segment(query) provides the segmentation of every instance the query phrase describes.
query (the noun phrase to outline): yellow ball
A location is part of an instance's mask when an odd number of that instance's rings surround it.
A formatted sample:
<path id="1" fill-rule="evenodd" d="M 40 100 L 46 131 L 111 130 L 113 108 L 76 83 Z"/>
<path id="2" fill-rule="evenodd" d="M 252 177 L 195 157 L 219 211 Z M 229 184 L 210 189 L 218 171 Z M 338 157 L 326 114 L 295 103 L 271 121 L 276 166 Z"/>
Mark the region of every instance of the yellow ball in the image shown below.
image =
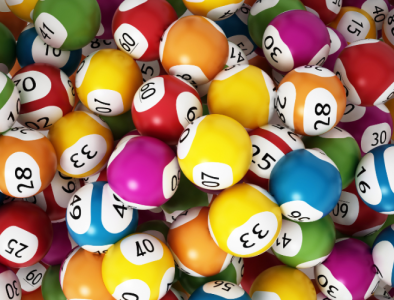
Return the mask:
<path id="1" fill-rule="evenodd" d="M 263 70 L 251 65 L 236 65 L 225 69 L 218 74 L 212 82 L 209 89 L 207 98 L 209 111 L 214 114 L 220 114 L 228 116 L 236 120 L 247 129 L 251 130 L 267 124 L 274 112 L 274 102 L 276 94 L 274 82 Z"/>
<path id="2" fill-rule="evenodd" d="M 156 300 L 162 298 L 170 288 L 174 279 L 175 271 L 175 266 L 173 257 L 167 246 L 161 241 L 155 237 L 144 233 L 138 233 L 129 235 L 110 247 L 103 260 L 102 269 L 102 275 L 104 283 L 108 291 L 116 299 L 137 299 Z"/>
<path id="3" fill-rule="evenodd" d="M 87 177 L 98 172 L 105 167 L 112 152 L 114 143 L 112 133 L 107 124 L 94 114 L 80 111 L 76 111 L 68 114 L 57 121 L 49 130 L 48 137 L 55 149 L 58 163 L 57 170 L 66 175 L 76 178 L 82 178 Z"/>
<path id="4" fill-rule="evenodd" d="M 282 219 L 281 210 L 271 195 L 265 190 L 255 185 L 243 183 L 234 186 L 220 193 L 214 200 L 210 207 L 208 223 L 211 235 L 220 248 L 224 251 L 237 257 L 254 257 L 268 250 L 276 240 L 280 232 L 282 224 Z"/>
<path id="5" fill-rule="evenodd" d="M 6 4 L 13 14 L 14 14 L 19 18 L 27 22 L 33 23 L 32 16 L 33 18 L 33 11 L 38 1 L 39 0 L 21 0 L 23 1 L 17 0 L 5 0 Z"/>
<path id="6" fill-rule="evenodd" d="M 238 9 L 242 6 L 244 0 L 204 0 L 200 1 L 190 0 L 183 0 L 183 2 L 186 7 L 192 14 L 206 17 L 214 21 L 218 21 L 226 19 L 230 17 L 235 14 Z"/>
<path id="7" fill-rule="evenodd" d="M 256 278 L 251 287 L 249 294 L 253 299 L 269 299 L 292 300 L 316 300 L 316 291 L 310 279 L 301 271 L 290 267 L 281 265 L 269 268 L 263 272 Z"/>
<path id="8" fill-rule="evenodd" d="M 86 57 L 78 69 L 75 82 L 78 96 L 82 103 L 93 112 L 105 116 L 116 116 L 124 113 L 130 110 L 133 99 L 136 92 L 143 82 L 142 75 L 138 65 L 131 56 L 121 51 L 113 49 L 104 49 L 95 52 Z"/>
<path id="9" fill-rule="evenodd" d="M 252 157 L 252 146 L 251 141 L 247 132 L 240 123 L 229 117 L 221 115 L 212 115 L 204 116 L 197 119 L 187 126 L 179 139 L 177 151 L 179 165 L 187 178 L 199 187 L 211 190 L 219 190 L 227 188 L 239 182 L 244 176 L 248 170 Z"/>

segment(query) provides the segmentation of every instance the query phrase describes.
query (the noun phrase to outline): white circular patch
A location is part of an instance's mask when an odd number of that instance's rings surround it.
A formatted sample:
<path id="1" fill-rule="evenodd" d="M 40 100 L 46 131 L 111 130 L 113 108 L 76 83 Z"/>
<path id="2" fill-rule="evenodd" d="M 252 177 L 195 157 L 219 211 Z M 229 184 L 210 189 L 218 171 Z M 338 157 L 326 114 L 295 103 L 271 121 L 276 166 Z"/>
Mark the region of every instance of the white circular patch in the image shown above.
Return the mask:
<path id="1" fill-rule="evenodd" d="M 360 40 L 365 39 L 370 29 L 371 24 L 370 24 L 368 19 L 362 14 L 356 11 L 347 11 L 342 17 L 338 24 L 336 29 L 343 35 L 348 43 L 351 43 Z"/>
<path id="2" fill-rule="evenodd" d="M 352 225 L 356 221 L 359 214 L 360 207 L 359 206 L 359 202 L 357 196 L 351 193 L 344 191 L 342 191 L 340 198 L 335 208 L 330 213 L 332 220 L 337 224 L 348 226 Z"/>
<path id="3" fill-rule="evenodd" d="M 195 137 L 197 133 L 197 130 L 200 123 L 204 120 L 205 116 L 201 116 L 203 117 L 198 118 L 194 121 L 190 123 L 180 136 L 177 148 L 177 155 L 179 159 L 183 159 L 186 158 L 190 150 Z"/>
<path id="4" fill-rule="evenodd" d="M 336 33 L 331 28 L 327 27 L 328 32 L 330 37 L 330 48 L 329 55 L 331 55 L 335 53 L 340 49 L 341 45 L 341 41 Z"/>
<path id="5" fill-rule="evenodd" d="M 178 162 L 177 157 L 174 157 L 170 163 L 165 167 L 163 171 L 162 182 L 163 196 L 164 194 L 165 199 L 169 199 L 173 196 L 177 189 L 179 185 L 180 177 L 180 168 Z"/>
<path id="6" fill-rule="evenodd" d="M 160 290 L 158 299 L 161 299 L 169 290 L 174 280 L 175 272 L 175 268 L 173 267 L 171 267 L 167 269 L 162 278 L 160 285 Z"/>
<path id="7" fill-rule="evenodd" d="M 47 106 L 40 109 L 27 113 L 22 114 L 18 116 L 18 121 L 25 126 L 35 130 L 49 130 L 50 127 L 63 116 L 63 111 L 59 107 L 55 106 Z"/>
<path id="8" fill-rule="evenodd" d="M 293 257 L 297 255 L 301 249 L 303 241 L 303 236 L 301 227 L 297 223 L 293 222 L 283 219 L 282 224 L 281 230 L 276 241 L 272 247 L 275 252 L 281 255 L 288 257 Z"/>
<path id="9" fill-rule="evenodd" d="M 286 125 L 293 130 L 295 129 L 294 122 L 294 110 L 296 98 L 296 88 L 292 82 L 288 81 L 280 85 L 277 92 L 277 96 L 275 102 L 275 108 L 280 119 Z"/>
<path id="10" fill-rule="evenodd" d="M 319 285 L 320 290 L 327 296 L 331 298 L 345 300 L 353 300 L 352 294 L 349 291 L 344 284 L 339 281 L 334 277 L 329 269 L 325 265 L 321 264 L 315 267 L 315 275 L 316 281 Z"/>
<path id="11" fill-rule="evenodd" d="M 135 8 L 142 4 L 147 2 L 149 0 L 126 0 L 122 2 L 118 9 L 122 12 L 130 10 Z"/>
<path id="12" fill-rule="evenodd" d="M 115 299 L 138 300 L 150 300 L 150 289 L 148 285 L 148 284 L 141 280 L 137 279 L 132 279 L 125 281 L 118 285 L 112 295 Z"/>
<path id="13" fill-rule="evenodd" d="M 163 247 L 158 239 L 152 236 L 143 233 L 139 233 L 127 237 L 121 241 L 120 245 L 120 249 L 124 257 L 131 263 L 135 265 L 142 265 L 156 261 L 160 260 L 164 256 L 164 251 Z"/>
<path id="14" fill-rule="evenodd" d="M 51 183 L 51 188 L 53 193 L 54 199 L 57 205 L 62 208 L 67 208 L 69 202 L 74 193 L 79 190 L 80 186 L 79 180 L 67 176 L 57 171 L 54 178 Z"/>
<path id="15" fill-rule="evenodd" d="M 357 121 L 363 117 L 366 111 L 366 107 L 358 106 L 354 104 L 351 103 L 347 103 L 345 110 L 345 112 L 341 120 L 339 121 L 344 123 Z"/>
<path id="16" fill-rule="evenodd" d="M 233 43 L 242 50 L 245 55 L 249 55 L 254 52 L 252 52 L 254 48 L 254 46 L 250 39 L 247 36 L 243 35 L 235 35 L 228 38 L 228 41 Z"/>
<path id="17" fill-rule="evenodd" d="M 206 162 L 196 165 L 193 169 L 193 183 L 202 188 L 213 190 L 220 190 L 229 187 L 234 183 L 233 174 L 231 166 L 223 163 L 215 162 Z"/>
<path id="18" fill-rule="evenodd" d="M 2 135 L 4 136 L 11 137 L 18 139 L 22 141 L 32 141 L 41 139 L 46 137 L 43 134 L 30 128 L 22 127 L 14 127 L 9 131 Z"/>
<path id="19" fill-rule="evenodd" d="M 215 21 L 219 21 L 224 20 L 234 15 L 235 13 L 240 7 L 243 3 L 243 0 L 238 3 L 234 3 L 225 5 L 223 6 L 217 7 L 209 11 L 206 16 L 210 19 Z"/>
<path id="20" fill-rule="evenodd" d="M 143 78 L 144 82 L 145 82 L 149 80 L 160 75 L 160 64 L 159 60 L 151 61 L 150 62 L 140 61 L 137 60 L 136 62 L 140 68 Z"/>
<path id="21" fill-rule="evenodd" d="M 269 9 L 276 6 L 279 2 L 281 0 L 271 0 L 269 1 L 261 1 L 255 2 L 250 11 L 250 14 L 254 16 L 265 10 Z"/>
<path id="22" fill-rule="evenodd" d="M 68 205 L 67 210 L 66 216 L 67 224 L 71 230 L 78 234 L 82 234 L 86 233 L 89 229 L 91 224 L 92 196 L 93 190 L 93 184 L 87 184 L 77 191 L 72 197 Z"/>
<path id="23" fill-rule="evenodd" d="M 297 201 L 292 201 L 284 203 L 280 207 L 283 215 L 295 221 L 300 222 L 311 222 L 316 221 L 322 218 L 324 213 L 314 208 L 304 201 L 296 200 Z"/>
<path id="24" fill-rule="evenodd" d="M 66 65 L 69 59 L 70 55 L 70 51 L 67 51 L 54 48 L 50 46 L 46 43 L 38 36 L 37 36 L 34 41 L 32 45 L 32 56 L 35 63 L 46 63 L 54 66 L 60 69 Z"/>
<path id="25" fill-rule="evenodd" d="M 394 45 L 394 35 L 392 34 L 391 33 L 394 27 L 393 17 L 394 15 L 394 10 L 391 10 L 387 15 L 385 22 L 384 20 L 383 30 L 387 39 L 388 39 L 391 45 Z"/>
<path id="26" fill-rule="evenodd" d="M 169 70 L 168 74 L 171 75 L 175 76 L 180 77 L 188 82 L 194 87 L 198 85 L 204 84 L 210 81 L 206 76 L 203 71 L 198 66 L 190 65 L 175 65 L 177 66 L 172 66 Z"/>
<path id="27" fill-rule="evenodd" d="M 337 14 L 339 13 L 342 6 L 342 2 L 339 0 L 325 0 L 326 4 L 326 7 L 335 14 Z"/>
<path id="28" fill-rule="evenodd" d="M 138 59 L 142 57 L 148 48 L 149 44 L 144 35 L 135 27 L 126 23 L 122 23 L 116 30 L 114 34 L 114 38 L 117 45 L 119 49 L 133 57 L 134 59 Z"/>
<path id="29" fill-rule="evenodd" d="M 0 120 L 2 120 L 2 122 L 0 122 L 0 132 L 4 132 L 11 128 L 12 127 L 19 116 L 20 108 L 20 102 L 18 88 L 14 87 L 13 91 L 7 102 L 0 108 Z"/>
<path id="30" fill-rule="evenodd" d="M 28 71 L 16 75 L 12 79 L 15 85 L 20 92 L 21 104 L 23 104 L 42 99 L 50 93 L 52 85 L 51 84 L 51 80 L 43 73 L 36 71 Z"/>
<path id="31" fill-rule="evenodd" d="M 294 71 L 298 73 L 305 73 L 318 76 L 318 77 L 323 78 L 327 78 L 334 77 L 335 75 L 333 72 L 325 68 L 317 66 L 309 65 L 307 66 L 303 66 L 295 68 Z"/>
<path id="32" fill-rule="evenodd" d="M 21 288 L 19 280 L 13 271 L 9 270 L 7 270 L 1 273 L 0 274 L 0 299 L 9 300 L 21 300 L 22 294 Z"/>
<path id="33" fill-rule="evenodd" d="M 161 77 L 156 77 L 149 80 L 142 85 L 135 94 L 133 104 L 137 112 L 142 112 L 146 111 L 150 109 L 156 105 L 162 100 L 165 95 L 165 88 L 164 79 Z"/>
<path id="34" fill-rule="evenodd" d="M 379 270 L 379 274 L 381 275 L 381 279 L 388 285 L 392 286 L 392 275 L 394 263 L 394 248 L 392 244 L 388 241 L 384 240 L 379 242 L 373 247 L 372 254 L 374 263 Z"/>
<path id="35" fill-rule="evenodd" d="M 387 123 L 379 123 L 381 124 L 377 124 L 369 126 L 363 133 L 361 141 L 361 148 L 364 153 L 366 153 L 375 148 L 381 145 L 388 144 L 390 143 L 391 137 L 392 134 L 390 125 Z"/>
<path id="36" fill-rule="evenodd" d="M 123 99 L 121 94 L 117 91 L 105 89 L 98 89 L 90 92 L 87 96 L 88 107 L 91 111 L 100 115 L 111 116 L 116 116 L 123 113 L 125 109 Z"/>
<path id="37" fill-rule="evenodd" d="M 216 295 L 223 299 L 236 299 L 242 297 L 245 293 L 245 291 L 241 288 L 235 284 L 230 282 L 219 280 L 215 281 L 209 282 L 203 285 L 203 291 L 208 294 L 211 294 Z"/>
<path id="38" fill-rule="evenodd" d="M 68 34 L 67 30 L 59 20 L 53 16 L 43 11 L 36 19 L 34 23 L 36 31 L 42 40 L 47 43 L 54 48 L 60 48 L 63 44 L 67 38 Z"/>
<path id="39" fill-rule="evenodd" d="M 178 119 L 180 124 L 185 128 L 192 122 L 198 118 L 202 116 L 203 112 L 201 101 L 193 94 L 189 92 L 183 92 L 178 95 L 176 102 L 176 108 Z"/>
<path id="40" fill-rule="evenodd" d="M 229 53 L 228 58 L 226 64 L 228 66 L 232 66 L 238 64 L 243 64 L 248 65 L 248 61 L 246 56 L 242 50 L 241 51 L 240 47 L 233 43 L 229 41 L 228 43 L 229 45 Z"/>
<path id="41" fill-rule="evenodd" d="M 106 49 L 117 49 L 117 46 L 114 40 L 112 39 L 103 40 L 105 39 L 98 39 L 96 38 L 90 42 L 91 43 L 82 48 L 82 55 L 86 57 L 92 53 L 99 50 Z"/>
<path id="42" fill-rule="evenodd" d="M 202 208 L 203 207 L 194 207 L 190 209 L 180 213 L 176 218 L 174 222 L 171 225 L 171 230 L 182 226 L 183 225 L 189 222 L 190 222 L 196 218 L 197 218 Z"/>
<path id="43" fill-rule="evenodd" d="M 389 12 L 389 9 L 386 2 L 383 0 L 367 0 L 362 4 L 361 9 L 365 11 L 374 19 L 377 31 L 382 30 L 383 24 L 386 17 Z"/>
<path id="44" fill-rule="evenodd" d="M 76 88 L 77 88 L 81 87 L 87 72 L 91 61 L 93 57 L 98 51 L 97 51 L 95 52 L 94 52 L 85 58 L 78 67 L 75 79 L 75 84 Z"/>
<path id="45" fill-rule="evenodd" d="M 28 292 L 32 292 L 36 290 L 40 287 L 41 287 L 43 277 L 47 270 L 41 263 L 37 263 L 33 265 L 28 267 L 22 268 L 20 268 L 16 274 L 20 282 L 23 291 Z"/>

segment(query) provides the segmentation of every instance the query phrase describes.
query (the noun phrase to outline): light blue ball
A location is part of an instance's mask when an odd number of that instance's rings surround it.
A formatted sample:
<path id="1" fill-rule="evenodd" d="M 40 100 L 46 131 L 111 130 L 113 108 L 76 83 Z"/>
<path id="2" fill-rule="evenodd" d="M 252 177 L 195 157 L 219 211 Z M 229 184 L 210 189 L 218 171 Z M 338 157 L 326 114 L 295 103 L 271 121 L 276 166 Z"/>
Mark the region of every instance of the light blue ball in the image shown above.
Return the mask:
<path id="1" fill-rule="evenodd" d="M 238 300 L 251 300 L 250 296 L 245 292 L 242 288 L 235 284 L 227 281 L 218 280 L 216 281 L 208 282 L 200 287 L 195 291 L 190 296 L 189 300 L 223 300 L 227 299 Z"/>

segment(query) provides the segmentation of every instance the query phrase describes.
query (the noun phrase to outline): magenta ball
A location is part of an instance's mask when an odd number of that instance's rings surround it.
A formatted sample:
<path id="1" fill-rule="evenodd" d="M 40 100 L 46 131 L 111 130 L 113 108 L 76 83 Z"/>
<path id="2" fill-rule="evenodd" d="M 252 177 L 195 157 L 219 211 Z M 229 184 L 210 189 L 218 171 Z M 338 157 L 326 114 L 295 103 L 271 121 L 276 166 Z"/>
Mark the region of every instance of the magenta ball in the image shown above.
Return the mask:
<path id="1" fill-rule="evenodd" d="M 107 170 L 107 176 L 110 189 L 118 199 L 122 201 L 127 205 L 142 210 L 153 209 L 167 202 L 173 195 L 178 187 L 180 175 L 180 170 L 176 156 L 173 150 L 163 142 L 155 138 L 143 136 L 137 136 L 124 143 L 119 144 L 109 159 Z"/>
<path id="2" fill-rule="evenodd" d="M 370 247 L 363 242 L 352 238 L 337 240 L 335 245 L 331 253 L 323 263 L 315 267 L 315 277 L 321 292 L 331 299 L 366 299 L 373 293 L 379 282 L 379 278 L 375 269 L 373 261 Z"/>
<path id="3" fill-rule="evenodd" d="M 124 1 L 122 0 L 97 0 L 98 3 L 101 11 L 101 21 L 100 28 L 96 36 L 96 38 L 101 39 L 113 39 L 112 30 L 112 20 L 115 13 L 120 4 Z"/>
<path id="4" fill-rule="evenodd" d="M 335 29 L 327 27 L 330 37 L 331 42 L 330 51 L 327 59 L 324 64 L 324 67 L 332 71 L 334 70 L 334 67 L 336 60 L 342 51 L 347 45 L 346 39 L 343 36 L 340 32 Z"/>
<path id="5" fill-rule="evenodd" d="M 377 106 L 363 107 L 348 103 L 346 107 L 345 113 L 340 122 L 337 126 L 345 130 L 353 136 L 357 142 L 360 148 L 362 156 L 371 150 L 383 144 L 389 144 L 391 140 L 393 125 L 393 121 L 389 111 L 385 105 L 383 104 Z"/>
<path id="6" fill-rule="evenodd" d="M 318 17 L 308 11 L 296 10 L 292 10 L 280 14 L 271 21 L 264 33 L 262 42 L 263 46 L 264 55 L 271 66 L 281 72 L 288 72 L 298 67 L 305 65 L 323 65 L 328 56 L 330 48 L 330 37 L 325 25 Z"/>

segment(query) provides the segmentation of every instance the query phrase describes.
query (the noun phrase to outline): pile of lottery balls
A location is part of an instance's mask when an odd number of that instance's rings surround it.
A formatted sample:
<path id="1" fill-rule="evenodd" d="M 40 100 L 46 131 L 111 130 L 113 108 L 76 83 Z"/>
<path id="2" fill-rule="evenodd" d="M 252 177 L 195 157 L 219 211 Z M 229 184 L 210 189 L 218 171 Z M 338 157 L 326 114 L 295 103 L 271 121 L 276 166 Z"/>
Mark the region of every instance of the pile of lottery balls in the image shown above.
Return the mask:
<path id="1" fill-rule="evenodd" d="M 394 126 L 394 0 L 377 0 L 0 0 L 0 300 L 333 300 L 394 299 Z"/>

